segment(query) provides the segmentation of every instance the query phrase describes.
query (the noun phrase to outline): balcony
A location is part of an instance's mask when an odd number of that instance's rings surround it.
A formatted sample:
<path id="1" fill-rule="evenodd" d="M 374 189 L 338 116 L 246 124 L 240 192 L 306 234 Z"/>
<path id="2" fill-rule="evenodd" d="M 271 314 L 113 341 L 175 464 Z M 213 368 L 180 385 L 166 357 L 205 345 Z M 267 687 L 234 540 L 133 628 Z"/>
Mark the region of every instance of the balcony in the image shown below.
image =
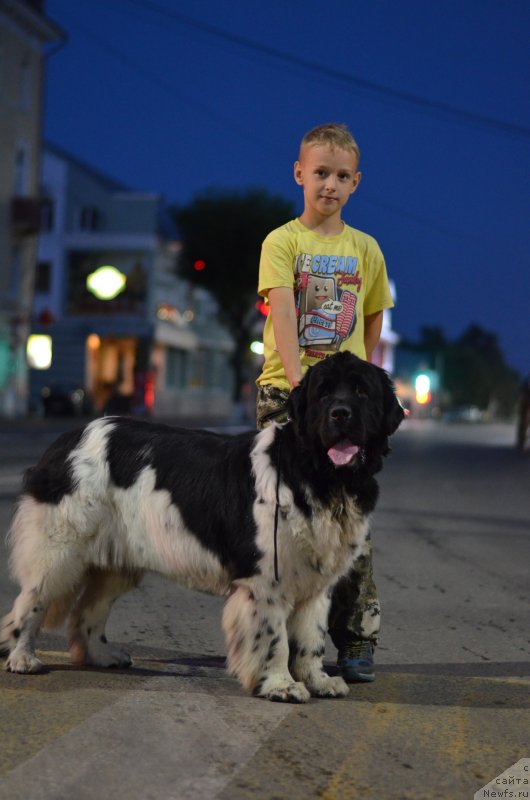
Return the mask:
<path id="1" fill-rule="evenodd" d="M 22 237 L 39 234 L 41 224 L 43 200 L 35 197 L 13 197 L 11 201 L 11 228 L 14 236 Z"/>

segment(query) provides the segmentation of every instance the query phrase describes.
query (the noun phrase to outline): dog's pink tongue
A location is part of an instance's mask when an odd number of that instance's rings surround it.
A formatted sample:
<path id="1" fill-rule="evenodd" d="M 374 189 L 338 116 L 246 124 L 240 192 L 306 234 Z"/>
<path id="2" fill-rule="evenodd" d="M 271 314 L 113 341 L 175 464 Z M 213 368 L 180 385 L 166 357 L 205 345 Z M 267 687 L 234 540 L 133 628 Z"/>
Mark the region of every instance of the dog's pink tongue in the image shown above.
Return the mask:
<path id="1" fill-rule="evenodd" d="M 359 451 L 359 447 L 353 444 L 348 440 L 342 440 L 327 450 L 329 457 L 336 467 L 348 464 Z"/>

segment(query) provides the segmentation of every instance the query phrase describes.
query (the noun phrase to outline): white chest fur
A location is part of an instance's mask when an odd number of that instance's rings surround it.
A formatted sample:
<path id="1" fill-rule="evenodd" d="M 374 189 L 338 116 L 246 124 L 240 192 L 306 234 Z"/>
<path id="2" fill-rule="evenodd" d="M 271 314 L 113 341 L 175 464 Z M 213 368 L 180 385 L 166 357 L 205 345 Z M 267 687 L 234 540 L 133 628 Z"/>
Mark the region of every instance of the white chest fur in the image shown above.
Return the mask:
<path id="1" fill-rule="evenodd" d="M 361 514 L 355 502 L 351 499 L 347 499 L 332 509 L 313 508 L 313 514 L 310 519 L 303 515 L 294 505 L 281 510 L 279 516 L 281 521 L 278 527 L 278 556 L 281 582 L 294 602 L 298 602 L 333 584 L 350 569 L 356 558 L 360 555 L 369 530 L 369 520 Z"/>
<path id="2" fill-rule="evenodd" d="M 349 570 L 355 560 L 361 553 L 369 531 L 369 518 L 363 515 L 354 498 L 345 495 L 337 499 L 330 509 L 322 507 L 306 488 L 305 499 L 312 512 L 309 516 L 303 513 L 295 503 L 291 490 L 281 480 L 278 495 L 280 507 L 277 530 L 277 556 L 282 593 L 295 603 L 311 596 L 331 585 Z M 259 565 L 263 575 L 274 578 L 274 537 L 277 484 L 278 473 L 271 462 L 269 451 L 274 439 L 276 426 L 272 425 L 260 433 L 251 454 L 257 496 L 254 505 L 254 517 L 257 527 L 257 544 L 263 555 Z"/>

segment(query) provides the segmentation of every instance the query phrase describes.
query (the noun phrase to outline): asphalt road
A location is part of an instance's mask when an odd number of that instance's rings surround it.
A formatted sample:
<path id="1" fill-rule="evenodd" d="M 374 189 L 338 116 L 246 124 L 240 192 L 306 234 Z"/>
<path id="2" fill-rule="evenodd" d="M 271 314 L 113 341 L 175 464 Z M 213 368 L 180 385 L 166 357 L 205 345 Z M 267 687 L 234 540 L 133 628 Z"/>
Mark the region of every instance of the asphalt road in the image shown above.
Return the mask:
<path id="1" fill-rule="evenodd" d="M 220 629 L 221 599 L 191 592 L 153 576 L 117 604 L 109 624 L 109 638 L 129 645 L 135 664 L 129 671 L 71 668 L 62 635 L 42 635 L 40 645 L 51 670 L 43 675 L 21 676 L 0 672 L 0 798 L 31 800 L 113 798 L 172 800 L 203 798 L 272 800 L 373 798 L 379 800 L 459 800 L 469 797 L 519 759 L 530 756 L 529 566 L 530 562 L 530 453 L 525 458 L 515 453 L 513 428 L 505 425 L 440 425 L 408 421 L 394 439 L 394 451 L 381 477 L 382 495 L 374 520 L 375 572 L 383 608 L 382 642 L 377 651 L 377 681 L 355 686 L 344 700 L 312 700 L 305 706 L 272 704 L 248 697 L 224 671 L 224 644 Z M 52 436 L 44 424 L 36 429 L 15 427 L 0 431 L 0 524 L 7 529 L 21 471 Z M 0 551 L 0 614 L 7 612 L 17 589 L 8 581 L 5 555 Z M 331 672 L 335 655 L 330 644 L 325 658 Z"/>

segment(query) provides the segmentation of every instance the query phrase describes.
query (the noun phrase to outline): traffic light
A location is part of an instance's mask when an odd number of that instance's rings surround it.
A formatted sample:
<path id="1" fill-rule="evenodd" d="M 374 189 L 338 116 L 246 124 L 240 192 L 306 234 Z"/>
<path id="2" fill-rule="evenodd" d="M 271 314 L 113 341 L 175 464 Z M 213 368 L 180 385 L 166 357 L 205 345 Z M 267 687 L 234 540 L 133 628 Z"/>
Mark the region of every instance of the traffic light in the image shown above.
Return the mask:
<path id="1" fill-rule="evenodd" d="M 258 300 L 255 305 L 256 309 L 260 312 L 260 314 L 264 316 L 268 316 L 270 312 L 270 307 L 266 302 L 262 300 Z"/>
<path id="2" fill-rule="evenodd" d="M 425 373 L 419 373 L 415 379 L 415 392 L 416 402 L 420 405 L 427 405 L 431 400 L 431 379 L 429 375 Z"/>

